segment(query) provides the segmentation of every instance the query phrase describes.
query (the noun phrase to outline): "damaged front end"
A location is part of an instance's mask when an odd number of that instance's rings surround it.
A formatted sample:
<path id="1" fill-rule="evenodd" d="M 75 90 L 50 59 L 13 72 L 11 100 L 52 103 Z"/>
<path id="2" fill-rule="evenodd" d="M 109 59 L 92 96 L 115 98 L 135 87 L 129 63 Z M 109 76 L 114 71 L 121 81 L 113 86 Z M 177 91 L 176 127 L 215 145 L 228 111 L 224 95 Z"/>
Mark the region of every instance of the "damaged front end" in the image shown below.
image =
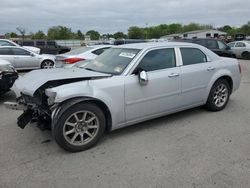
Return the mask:
<path id="1" fill-rule="evenodd" d="M 18 126 L 23 129 L 24 129 L 27 124 L 32 123 L 37 123 L 38 127 L 44 130 L 45 129 L 50 129 L 51 127 L 51 106 L 48 105 L 47 98 L 48 98 L 45 94 L 45 93 L 39 90 L 38 90 L 33 97 L 28 95 L 22 94 L 21 92 L 21 96 L 17 99 L 17 102 L 8 102 L 4 103 L 5 107 L 6 107 L 13 110 L 23 110 L 23 114 L 22 115 L 18 117 L 17 122 Z"/>

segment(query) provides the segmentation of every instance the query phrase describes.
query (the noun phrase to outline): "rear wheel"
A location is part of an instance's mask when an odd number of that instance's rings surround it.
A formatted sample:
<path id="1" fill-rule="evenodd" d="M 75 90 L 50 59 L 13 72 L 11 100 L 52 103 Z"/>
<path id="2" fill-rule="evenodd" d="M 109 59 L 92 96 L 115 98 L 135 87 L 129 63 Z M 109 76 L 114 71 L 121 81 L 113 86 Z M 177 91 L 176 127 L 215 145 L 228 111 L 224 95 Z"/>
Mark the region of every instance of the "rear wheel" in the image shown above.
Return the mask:
<path id="1" fill-rule="evenodd" d="M 54 62 L 50 60 L 44 60 L 41 65 L 42 70 L 43 69 L 47 69 L 54 68 Z"/>
<path id="2" fill-rule="evenodd" d="M 103 134 L 105 129 L 106 124 L 105 117 L 103 111 L 99 107 L 94 104 L 88 103 L 80 103 L 71 107 L 62 114 L 57 122 L 52 129 L 55 140 L 59 146 L 68 151 L 73 152 L 79 152 L 88 149 L 96 144 L 99 140 Z"/>
<path id="3" fill-rule="evenodd" d="M 230 95 L 230 87 L 227 81 L 223 79 L 219 79 L 219 80 L 215 82 L 210 92 L 206 105 L 207 109 L 211 111 L 218 111 L 223 110 L 226 106 L 228 102 Z"/>
<path id="4" fill-rule="evenodd" d="M 250 58 L 250 52 L 243 52 L 242 54 L 242 58 L 246 60 L 249 60 Z"/>

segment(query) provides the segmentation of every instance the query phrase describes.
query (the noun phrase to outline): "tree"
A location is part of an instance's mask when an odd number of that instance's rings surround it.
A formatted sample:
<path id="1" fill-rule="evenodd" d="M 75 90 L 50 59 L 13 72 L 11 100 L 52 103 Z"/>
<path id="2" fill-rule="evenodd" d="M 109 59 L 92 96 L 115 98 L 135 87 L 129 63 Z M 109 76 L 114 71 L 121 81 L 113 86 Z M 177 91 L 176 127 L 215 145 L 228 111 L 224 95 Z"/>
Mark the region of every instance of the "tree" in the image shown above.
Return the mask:
<path id="1" fill-rule="evenodd" d="M 250 35 L 250 20 L 248 23 L 243 25 L 240 29 L 240 32 L 246 35 Z"/>
<path id="2" fill-rule="evenodd" d="M 84 35 L 79 29 L 76 34 L 77 39 L 84 40 Z"/>
<path id="3" fill-rule="evenodd" d="M 34 34 L 33 33 L 32 39 L 45 39 L 46 37 L 45 33 L 43 31 L 39 30 L 39 31 Z"/>
<path id="4" fill-rule="evenodd" d="M 128 31 L 128 35 L 129 39 L 143 39 L 145 38 L 144 31 L 143 29 L 136 26 L 131 26 L 133 27 L 130 27 Z"/>
<path id="5" fill-rule="evenodd" d="M 61 40 L 72 39 L 74 35 L 74 34 L 71 30 L 71 28 L 69 28 L 62 26 L 54 26 L 50 28 L 49 29 L 47 34 L 48 38 L 48 39 L 57 40 Z"/>
<path id="6" fill-rule="evenodd" d="M 91 40 L 99 40 L 100 38 L 100 33 L 99 32 L 94 30 L 91 30 L 87 32 L 86 35 L 89 35 Z"/>
<path id="7" fill-rule="evenodd" d="M 116 39 L 126 39 L 127 37 L 127 35 L 122 32 L 118 32 L 114 33 L 113 37 Z"/>
<path id="8" fill-rule="evenodd" d="M 6 33 L 5 36 L 7 38 L 17 38 L 19 36 L 14 32 L 10 32 L 12 33 Z"/>
<path id="9" fill-rule="evenodd" d="M 186 25 L 183 26 L 182 30 L 183 32 L 187 32 L 191 31 L 198 30 L 202 29 L 202 26 L 196 23 L 191 23 L 187 25 Z"/>
<path id="10" fill-rule="evenodd" d="M 169 31 L 169 34 L 180 33 L 182 32 L 182 25 L 178 23 L 172 23 L 174 24 L 170 24 L 168 27 Z"/>
<path id="11" fill-rule="evenodd" d="M 22 40 L 24 40 L 25 35 L 26 31 L 26 29 L 21 27 L 18 27 L 16 28 L 21 35 L 22 36 Z"/>

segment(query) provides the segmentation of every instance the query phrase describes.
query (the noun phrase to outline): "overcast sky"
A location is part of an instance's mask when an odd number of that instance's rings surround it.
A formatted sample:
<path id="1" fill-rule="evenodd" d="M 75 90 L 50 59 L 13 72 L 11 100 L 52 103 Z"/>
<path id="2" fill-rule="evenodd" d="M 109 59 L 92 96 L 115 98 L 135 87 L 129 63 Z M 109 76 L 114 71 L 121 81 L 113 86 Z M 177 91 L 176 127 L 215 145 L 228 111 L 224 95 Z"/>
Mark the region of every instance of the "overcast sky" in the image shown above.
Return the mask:
<path id="1" fill-rule="evenodd" d="M 127 32 L 128 26 L 136 25 L 145 27 L 146 25 L 151 26 L 163 23 L 169 24 L 175 22 L 186 24 L 193 22 L 204 24 L 211 24 L 216 27 L 228 24 L 235 26 L 240 26 L 250 21 L 250 5 L 249 0 L 162 0 L 46 0 L 0 0 L 0 34 L 13 31 L 16 32 L 16 27 L 22 27 L 26 28 L 28 32 L 34 32 L 38 30 L 42 30 L 46 32 L 49 27 L 57 25 L 61 25 L 71 27 L 73 31 L 79 29 L 85 32 L 91 29 L 95 29 L 102 33 L 113 33 L 117 31 Z"/>

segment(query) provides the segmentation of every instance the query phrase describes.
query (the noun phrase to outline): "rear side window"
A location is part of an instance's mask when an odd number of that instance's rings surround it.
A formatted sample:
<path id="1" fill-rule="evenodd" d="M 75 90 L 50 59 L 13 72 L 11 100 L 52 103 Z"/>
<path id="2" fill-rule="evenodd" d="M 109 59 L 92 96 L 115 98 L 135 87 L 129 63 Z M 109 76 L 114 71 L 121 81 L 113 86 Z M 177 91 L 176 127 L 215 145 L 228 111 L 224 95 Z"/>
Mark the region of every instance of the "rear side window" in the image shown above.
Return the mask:
<path id="1" fill-rule="evenodd" d="M 180 48 L 181 53 L 182 57 L 183 63 L 184 66 L 189 65 L 202 63 L 207 62 L 207 58 L 205 54 L 200 50 L 196 48 Z"/>
<path id="2" fill-rule="evenodd" d="M 209 49 L 218 49 L 218 47 L 219 49 L 218 44 L 216 40 L 207 40 L 207 46 L 205 46 Z"/>
<path id="3" fill-rule="evenodd" d="M 157 50 L 153 50 L 147 53 L 142 60 L 139 65 L 139 69 L 140 68 L 146 71 L 151 71 L 163 69 L 175 67 L 176 66 L 175 53 L 174 49 L 159 49 Z"/>
<path id="4" fill-rule="evenodd" d="M 235 43 L 236 42 L 234 42 L 227 44 L 231 47 L 234 47 Z"/>
<path id="5" fill-rule="evenodd" d="M 0 55 L 12 55 L 12 53 L 10 49 L 8 48 L 0 48 Z"/>
<path id="6" fill-rule="evenodd" d="M 242 42 L 237 42 L 235 46 L 236 47 L 246 47 L 246 45 Z"/>
<path id="7" fill-rule="evenodd" d="M 45 41 L 37 41 L 36 44 L 38 46 L 45 46 Z"/>
<path id="8" fill-rule="evenodd" d="M 15 46 L 15 45 L 7 41 L 0 41 L 0 46 Z"/>
<path id="9" fill-rule="evenodd" d="M 32 41 L 23 41 L 23 46 L 34 46 L 34 42 Z"/>

